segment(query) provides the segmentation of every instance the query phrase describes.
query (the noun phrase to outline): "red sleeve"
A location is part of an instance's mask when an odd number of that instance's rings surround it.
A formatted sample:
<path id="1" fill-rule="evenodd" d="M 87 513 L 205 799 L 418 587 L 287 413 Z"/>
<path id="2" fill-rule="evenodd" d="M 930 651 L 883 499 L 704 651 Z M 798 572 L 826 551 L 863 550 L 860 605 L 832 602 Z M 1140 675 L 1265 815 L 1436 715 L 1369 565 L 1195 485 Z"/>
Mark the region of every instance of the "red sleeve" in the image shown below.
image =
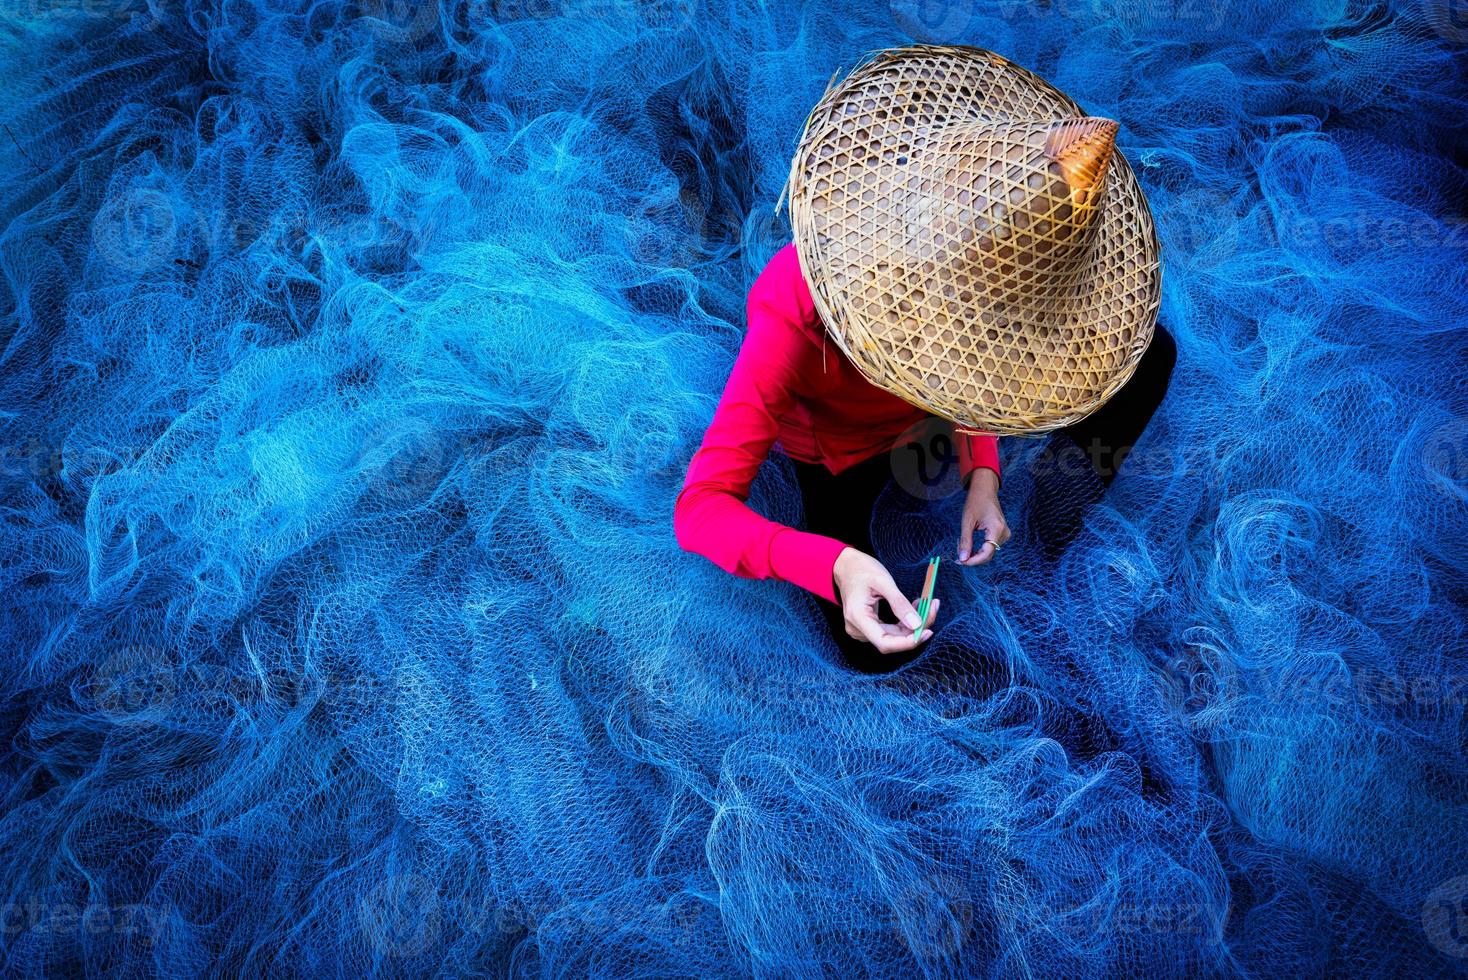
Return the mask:
<path id="1" fill-rule="evenodd" d="M 847 545 L 833 538 L 795 530 L 762 517 L 746 506 L 750 487 L 778 434 L 778 419 L 793 406 L 792 384 L 805 370 L 819 370 L 819 352 L 790 318 L 801 315 L 795 292 L 785 280 L 800 273 L 788 245 L 761 274 L 749 296 L 747 333 L 710 426 L 692 459 L 674 510 L 674 530 L 681 548 L 703 555 L 728 572 L 747 578 L 775 578 L 792 583 L 834 603 L 832 572 L 837 557 Z"/>
<path id="2" fill-rule="evenodd" d="M 997 436 L 991 435 L 973 435 L 957 434 L 955 438 L 959 460 L 959 474 L 962 482 L 966 487 L 971 471 L 980 468 L 992 469 L 997 476 L 1002 476 L 1000 467 Z"/>

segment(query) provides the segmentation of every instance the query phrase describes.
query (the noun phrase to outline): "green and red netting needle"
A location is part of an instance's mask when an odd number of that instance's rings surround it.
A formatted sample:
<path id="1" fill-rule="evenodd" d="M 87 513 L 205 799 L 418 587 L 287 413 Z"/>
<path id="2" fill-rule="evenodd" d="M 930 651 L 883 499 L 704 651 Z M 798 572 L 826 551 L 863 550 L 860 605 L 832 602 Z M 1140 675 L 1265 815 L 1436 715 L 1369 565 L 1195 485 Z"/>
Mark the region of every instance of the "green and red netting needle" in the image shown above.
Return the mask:
<path id="1" fill-rule="evenodd" d="M 926 625 L 928 614 L 932 601 L 936 580 L 936 573 L 941 559 L 935 556 L 929 560 L 922 594 L 918 605 L 919 625 L 914 632 L 914 640 L 918 639 Z"/>

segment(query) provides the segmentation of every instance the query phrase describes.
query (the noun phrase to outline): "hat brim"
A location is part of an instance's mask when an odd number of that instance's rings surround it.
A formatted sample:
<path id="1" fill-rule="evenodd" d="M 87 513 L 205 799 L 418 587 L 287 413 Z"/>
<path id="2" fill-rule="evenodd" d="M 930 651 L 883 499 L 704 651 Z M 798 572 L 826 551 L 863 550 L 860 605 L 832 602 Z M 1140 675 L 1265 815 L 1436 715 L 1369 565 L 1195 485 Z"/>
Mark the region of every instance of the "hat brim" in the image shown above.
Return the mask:
<path id="1" fill-rule="evenodd" d="M 1077 103 L 1040 77 L 994 53 L 973 47 L 921 45 L 880 51 L 830 87 L 808 117 L 786 187 L 795 246 L 816 307 L 834 341 L 872 383 L 967 430 L 1011 434 L 1041 433 L 1078 421 L 1104 404 L 1131 376 L 1151 339 L 1160 302 L 1161 262 L 1152 215 L 1131 168 L 1120 152 L 1113 153 L 1096 229 L 1071 293 L 1063 302 L 1034 315 L 1006 308 L 1002 326 L 980 293 L 963 302 L 945 299 L 936 327 L 932 319 L 902 329 L 928 329 L 923 358 L 898 360 L 889 341 L 894 317 L 873 317 L 872 288 L 885 275 L 902 287 L 922 273 L 920 261 L 897 270 L 885 245 L 880 201 L 870 221 L 837 186 L 842 205 L 832 205 L 833 176 L 846 181 L 845 191 L 868 195 L 875 181 L 863 182 L 862 160 L 881 160 L 890 174 L 892 152 L 915 145 L 952 122 L 1055 121 L 1088 115 Z M 842 162 L 834 176 L 831 161 Z"/>

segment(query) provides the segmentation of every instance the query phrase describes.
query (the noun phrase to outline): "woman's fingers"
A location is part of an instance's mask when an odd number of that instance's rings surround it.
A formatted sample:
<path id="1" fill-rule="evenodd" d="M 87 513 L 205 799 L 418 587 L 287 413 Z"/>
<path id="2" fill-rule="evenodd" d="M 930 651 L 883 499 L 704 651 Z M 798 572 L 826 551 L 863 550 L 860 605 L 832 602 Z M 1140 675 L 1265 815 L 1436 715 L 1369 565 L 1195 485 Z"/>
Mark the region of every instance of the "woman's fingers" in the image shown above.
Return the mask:
<path id="1" fill-rule="evenodd" d="M 980 546 L 964 560 L 959 564 L 970 567 L 986 563 L 993 555 L 995 548 L 992 540 L 987 537 Z"/>
<path id="2" fill-rule="evenodd" d="M 958 544 L 958 559 L 960 563 L 968 564 L 971 554 L 974 523 L 965 516 L 961 521 L 960 530 L 960 536 Z"/>
<path id="3" fill-rule="evenodd" d="M 935 622 L 940 600 L 934 599 L 928 610 L 926 620 L 921 619 L 910 601 L 896 585 L 885 568 L 874 561 L 870 570 L 863 575 L 861 589 L 853 594 L 846 608 L 847 632 L 866 640 L 882 653 L 892 653 L 910 650 L 931 638 L 934 632 L 929 628 Z M 900 622 L 895 624 L 882 623 L 877 614 L 878 603 L 884 598 Z"/>
<path id="4" fill-rule="evenodd" d="M 940 601 L 935 598 L 931 604 L 921 633 L 915 639 L 914 628 L 901 624 L 882 623 L 877 617 L 874 606 L 863 608 L 854 619 L 859 634 L 881 652 L 892 653 L 910 650 L 928 641 L 934 635 L 931 627 L 935 622 Z"/>
<path id="5" fill-rule="evenodd" d="M 912 604 L 897 586 L 888 573 L 884 570 L 875 583 L 878 594 L 887 601 L 898 621 L 907 627 L 909 631 L 918 629 L 923 623 Z"/>
<path id="6" fill-rule="evenodd" d="M 857 630 L 866 641 L 882 652 L 889 652 L 888 646 L 892 637 L 877 618 L 874 610 L 864 609 L 854 619 Z"/>
<path id="7" fill-rule="evenodd" d="M 882 623 L 872 617 L 868 628 L 864 628 L 864 634 L 869 642 L 882 653 L 894 653 L 910 650 L 931 638 L 932 629 L 926 629 L 915 639 L 914 631 L 899 625 Z"/>
<path id="8" fill-rule="evenodd" d="M 967 559 L 960 563 L 966 566 L 975 566 L 987 563 L 993 558 L 997 550 L 1010 539 L 1011 533 L 1006 524 L 997 524 L 993 527 L 983 526 L 985 539 L 979 548 Z"/>

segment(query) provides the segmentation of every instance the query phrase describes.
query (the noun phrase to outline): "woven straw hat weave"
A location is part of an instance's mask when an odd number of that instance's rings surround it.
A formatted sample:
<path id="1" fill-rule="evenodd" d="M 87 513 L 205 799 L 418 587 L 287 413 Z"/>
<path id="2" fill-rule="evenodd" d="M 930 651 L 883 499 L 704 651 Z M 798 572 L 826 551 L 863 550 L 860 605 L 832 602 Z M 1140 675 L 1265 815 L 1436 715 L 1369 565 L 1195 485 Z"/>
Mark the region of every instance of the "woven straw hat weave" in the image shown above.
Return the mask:
<path id="1" fill-rule="evenodd" d="M 1090 116 L 1049 83 L 990 51 L 957 46 L 915 46 L 881 51 L 831 87 L 809 115 L 786 186 L 796 251 L 829 335 L 872 383 L 967 430 L 1014 434 L 1042 432 L 1075 422 L 1099 407 L 1129 379 L 1153 334 L 1160 297 L 1159 249 L 1149 208 L 1125 159 L 1113 147 L 1118 123 Z"/>

